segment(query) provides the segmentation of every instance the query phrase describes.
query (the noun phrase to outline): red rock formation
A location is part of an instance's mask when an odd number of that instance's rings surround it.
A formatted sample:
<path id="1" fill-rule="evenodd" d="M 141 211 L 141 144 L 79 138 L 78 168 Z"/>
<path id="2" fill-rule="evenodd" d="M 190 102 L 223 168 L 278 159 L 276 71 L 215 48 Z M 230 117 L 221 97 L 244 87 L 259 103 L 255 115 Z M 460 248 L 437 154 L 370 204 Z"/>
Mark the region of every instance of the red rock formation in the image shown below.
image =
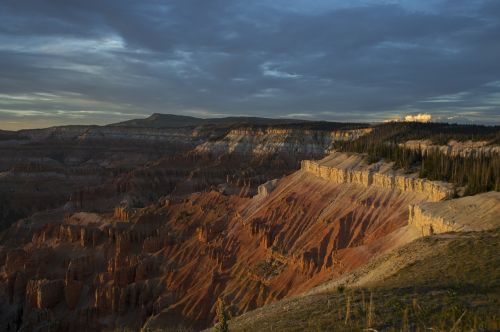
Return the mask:
<path id="1" fill-rule="evenodd" d="M 134 329 L 184 324 L 200 329 L 213 323 L 215 299 L 224 296 L 233 313 L 238 314 L 286 296 L 300 293 L 334 276 L 359 266 L 376 254 L 387 250 L 400 241 L 393 233 L 408 223 L 408 205 L 425 201 L 428 197 L 420 192 L 402 191 L 376 186 L 367 187 L 333 181 L 300 171 L 278 181 L 262 195 L 255 197 L 224 194 L 218 191 L 206 191 L 188 195 L 169 197 L 169 204 L 155 203 L 135 210 L 132 217 L 111 208 L 104 213 L 67 212 L 18 224 L 10 230 L 11 234 L 24 234 L 18 242 L 9 244 L 8 250 L 2 250 L 5 263 L 0 278 L 0 283 L 7 285 L 7 297 L 11 303 L 26 304 L 31 309 L 25 314 L 26 323 L 33 327 L 41 316 L 59 322 L 60 328 L 67 329 L 75 326 L 98 329 L 103 327 L 128 326 Z M 255 186 L 251 183 L 252 174 L 244 174 L 240 185 Z M 212 173 L 227 180 L 225 172 L 218 170 Z"/>
<path id="2" fill-rule="evenodd" d="M 261 184 L 297 169 L 300 157 L 321 157 L 333 141 L 351 139 L 364 134 L 366 130 L 337 131 L 270 128 L 265 129 L 216 127 L 162 129 L 75 126 L 23 131 L 18 134 L 24 138 L 11 143 L 0 140 L 0 167 L 2 174 L 0 185 L 0 228 L 12 226 L 0 234 L 0 290 L 12 307 L 30 305 L 23 318 L 23 328 L 34 329 L 44 321 L 57 330 L 90 330 L 123 325 L 139 329 L 147 319 L 152 322 L 167 314 L 175 322 L 201 327 L 211 323 L 215 298 L 220 294 L 232 294 L 242 302 L 234 310 L 240 312 L 287 294 L 283 289 L 276 292 L 270 283 L 267 289 L 246 277 L 236 284 L 239 276 L 247 276 L 249 267 L 261 260 L 276 245 L 281 245 L 283 226 L 269 223 L 266 215 L 254 219 L 263 221 L 250 233 L 253 218 L 243 211 Z M 261 188 L 261 202 L 270 197 L 276 180 Z M 219 153 L 231 145 L 237 148 L 226 153 Z M 284 212 L 278 205 L 273 218 Z M 286 253 L 282 253 L 284 261 L 291 261 Z M 271 283 L 274 277 L 260 280 Z"/>
<path id="3" fill-rule="evenodd" d="M 45 309 L 53 307 L 61 301 L 64 287 L 64 280 L 51 280 L 43 279 L 41 280 L 29 280 L 26 286 L 26 304 L 28 308 Z"/>
<path id="4" fill-rule="evenodd" d="M 116 207 L 114 210 L 114 217 L 120 220 L 126 221 L 130 220 L 134 212 L 134 210 L 130 208 L 126 207 Z"/>

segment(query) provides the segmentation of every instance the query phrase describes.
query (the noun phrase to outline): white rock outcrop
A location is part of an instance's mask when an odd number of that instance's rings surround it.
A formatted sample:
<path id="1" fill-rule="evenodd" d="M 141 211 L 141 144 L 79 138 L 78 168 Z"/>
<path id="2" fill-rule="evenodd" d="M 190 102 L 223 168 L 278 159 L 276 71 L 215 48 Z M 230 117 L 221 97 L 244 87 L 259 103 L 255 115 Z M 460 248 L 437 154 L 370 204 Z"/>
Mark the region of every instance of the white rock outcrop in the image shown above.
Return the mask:
<path id="1" fill-rule="evenodd" d="M 500 192 L 489 192 L 481 194 L 440 202 L 427 202 L 409 206 L 409 224 L 417 227 L 423 236 L 439 233 L 462 231 L 480 231 L 495 228 L 500 226 Z"/>
<path id="2" fill-rule="evenodd" d="M 305 160 L 301 162 L 301 169 L 306 172 L 311 173 L 319 177 L 338 183 L 349 183 L 358 184 L 366 187 L 373 186 L 389 189 L 399 190 L 403 192 L 416 192 L 426 195 L 430 201 L 438 201 L 452 197 L 454 193 L 453 185 L 447 183 L 418 178 L 413 174 L 408 175 L 399 173 L 393 170 L 391 164 L 378 163 L 370 165 L 364 162 L 362 157 L 356 154 L 334 153 L 328 157 L 319 161 Z"/>
<path id="3" fill-rule="evenodd" d="M 235 153 L 233 154 L 253 155 L 257 156 L 280 153 L 300 155 L 323 155 L 331 150 L 333 143 L 337 141 L 348 141 L 356 139 L 371 132 L 372 128 L 366 128 L 347 130 L 337 130 L 333 131 L 272 128 L 242 128 L 230 130 L 222 139 L 208 141 L 196 147 L 195 151 L 204 153 L 208 152 L 218 154 Z"/>
<path id="4" fill-rule="evenodd" d="M 258 186 L 257 191 L 257 195 L 254 196 L 254 198 L 261 199 L 267 197 L 273 191 L 276 186 L 278 182 L 278 179 L 274 179 L 269 181 L 268 181 Z"/>

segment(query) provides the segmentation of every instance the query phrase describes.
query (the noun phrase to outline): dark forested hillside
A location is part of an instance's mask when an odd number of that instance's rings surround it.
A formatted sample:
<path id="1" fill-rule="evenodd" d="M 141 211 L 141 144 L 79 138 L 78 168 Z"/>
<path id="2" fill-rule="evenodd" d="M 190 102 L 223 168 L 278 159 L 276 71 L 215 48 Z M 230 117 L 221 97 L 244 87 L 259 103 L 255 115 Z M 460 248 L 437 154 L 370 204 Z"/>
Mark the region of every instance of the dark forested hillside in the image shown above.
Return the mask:
<path id="1" fill-rule="evenodd" d="M 465 194 L 472 194 L 493 190 L 500 191 L 500 154 L 489 155 L 473 154 L 462 156 L 447 155 L 436 149 L 421 151 L 400 146 L 399 144 L 409 140 L 430 139 L 436 145 L 446 145 L 450 140 L 465 141 L 469 140 L 476 141 L 487 141 L 491 144 L 500 144 L 500 126 L 455 125 L 436 123 L 389 123 L 374 127 L 373 132 L 351 142 L 336 142 L 335 147 L 338 151 L 348 152 L 367 153 L 370 162 L 375 162 L 381 159 L 393 161 L 395 168 L 402 168 L 408 172 L 418 171 L 420 177 L 450 182 L 459 187 L 465 187 Z"/>
<path id="2" fill-rule="evenodd" d="M 401 143 L 410 140 L 431 140 L 434 144 L 439 145 L 447 144 L 450 140 L 463 141 L 487 141 L 493 144 L 500 144 L 500 126 L 468 125 L 459 124 L 435 123 L 400 122 L 391 122 L 375 126 L 373 132 L 364 138 L 371 141 L 389 141 L 395 143 Z"/>
<path id="3" fill-rule="evenodd" d="M 352 123 L 340 122 L 318 121 L 305 121 L 301 122 L 292 123 L 268 124 L 250 124 L 245 127 L 249 128 L 260 129 L 265 129 L 271 126 L 274 128 L 284 129 L 307 130 L 330 131 L 341 130 L 348 130 L 361 129 L 370 127 L 370 125 L 365 123 Z"/>

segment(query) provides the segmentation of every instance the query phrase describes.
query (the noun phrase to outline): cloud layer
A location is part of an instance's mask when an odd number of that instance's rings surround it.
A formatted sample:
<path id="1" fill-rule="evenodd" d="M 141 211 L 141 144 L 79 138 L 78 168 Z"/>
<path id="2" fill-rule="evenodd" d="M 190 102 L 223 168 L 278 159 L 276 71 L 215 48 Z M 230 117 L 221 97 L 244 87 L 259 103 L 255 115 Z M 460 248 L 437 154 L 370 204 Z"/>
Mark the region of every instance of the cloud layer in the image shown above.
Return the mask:
<path id="1" fill-rule="evenodd" d="M 0 128 L 6 129 L 74 123 L 105 123 L 146 116 L 154 112 L 172 113 L 198 116 L 245 115 L 352 121 L 380 121 L 410 113 L 426 112 L 443 118 L 468 119 L 477 122 L 500 123 L 500 2 L 496 0 L 400 0 L 386 1 L 278 0 L 274 1 L 212 0 L 147 1 L 5 0 L 0 3 Z"/>

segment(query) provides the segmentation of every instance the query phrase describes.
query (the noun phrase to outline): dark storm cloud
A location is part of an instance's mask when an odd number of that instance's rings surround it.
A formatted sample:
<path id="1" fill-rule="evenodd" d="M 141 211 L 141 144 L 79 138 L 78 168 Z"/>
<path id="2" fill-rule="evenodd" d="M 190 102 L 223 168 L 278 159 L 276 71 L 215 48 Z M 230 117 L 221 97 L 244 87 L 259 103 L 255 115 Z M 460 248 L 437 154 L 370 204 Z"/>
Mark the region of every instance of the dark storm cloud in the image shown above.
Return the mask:
<path id="1" fill-rule="evenodd" d="M 223 115 L 292 116 L 315 119 L 354 120 L 381 120 L 418 112 L 429 112 L 444 119 L 451 117 L 487 122 L 499 122 L 500 106 L 500 6 L 498 1 L 385 1 L 361 0 L 348 2 L 319 0 L 269 1 L 186 0 L 178 1 L 7 1 L 0 2 L 0 128 L 72 123 L 104 123 L 160 112 L 206 116 Z"/>

